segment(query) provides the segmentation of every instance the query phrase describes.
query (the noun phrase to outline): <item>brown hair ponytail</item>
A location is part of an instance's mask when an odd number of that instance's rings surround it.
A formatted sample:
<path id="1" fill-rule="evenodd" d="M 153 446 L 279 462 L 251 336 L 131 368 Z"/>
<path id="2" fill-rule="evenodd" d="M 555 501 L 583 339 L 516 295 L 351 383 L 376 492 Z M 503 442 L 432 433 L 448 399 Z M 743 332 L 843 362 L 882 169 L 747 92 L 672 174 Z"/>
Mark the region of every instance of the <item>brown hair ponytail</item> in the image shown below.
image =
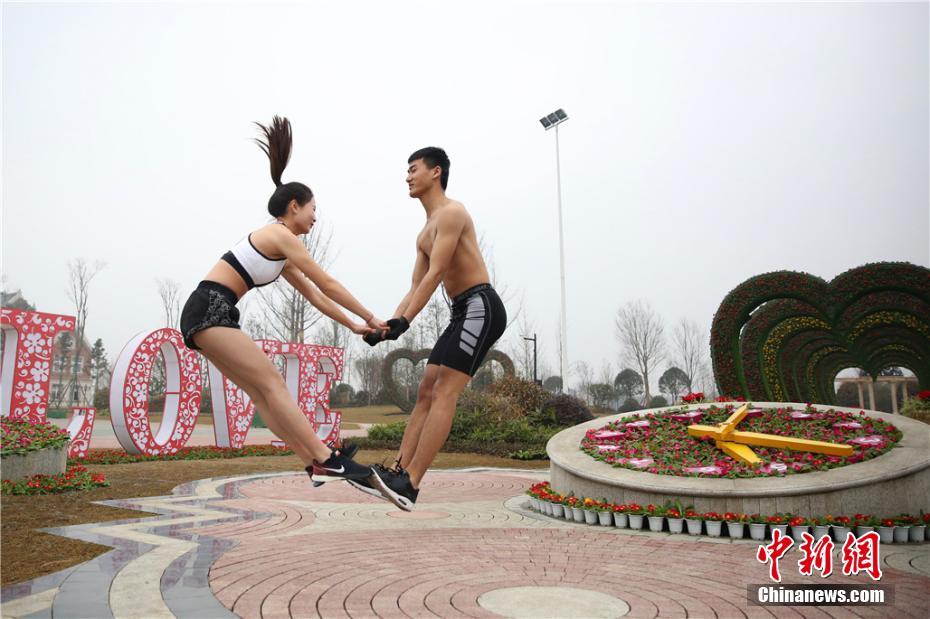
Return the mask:
<path id="1" fill-rule="evenodd" d="M 286 118 L 275 115 L 270 126 L 265 126 L 260 123 L 255 123 L 264 135 L 265 141 L 257 137 L 255 141 L 269 158 L 271 176 L 277 188 L 269 200 L 268 211 L 272 216 L 279 217 L 285 214 L 288 204 L 293 200 L 297 200 L 302 207 L 313 198 L 313 193 L 306 185 L 296 182 L 282 183 L 281 177 L 288 163 L 292 147 L 293 140 L 290 122 Z"/>

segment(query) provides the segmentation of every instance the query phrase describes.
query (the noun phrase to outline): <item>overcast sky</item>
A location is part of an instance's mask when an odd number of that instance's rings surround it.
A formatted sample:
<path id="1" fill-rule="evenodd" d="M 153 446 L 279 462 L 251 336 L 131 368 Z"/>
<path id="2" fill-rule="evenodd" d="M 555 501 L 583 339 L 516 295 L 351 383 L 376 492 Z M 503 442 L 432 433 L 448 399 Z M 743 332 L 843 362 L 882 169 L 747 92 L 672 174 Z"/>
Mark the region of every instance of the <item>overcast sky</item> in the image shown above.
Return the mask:
<path id="1" fill-rule="evenodd" d="M 66 293 L 68 260 L 79 256 L 107 263 L 92 285 L 87 337 L 102 338 L 112 358 L 136 332 L 163 324 L 155 279 L 177 279 L 186 297 L 222 252 L 267 220 L 266 203 L 273 187 L 251 123 L 286 114 L 293 124 L 296 145 L 284 179 L 305 181 L 317 195 L 319 217 L 333 231 L 334 275 L 377 314 L 388 318 L 409 285 L 416 234 L 426 218 L 420 204 L 406 196 L 406 156 L 424 145 L 442 145 L 452 158 L 448 195 L 465 203 L 492 253 L 496 276 L 538 332 L 545 365 L 558 369 L 559 270 L 555 135 L 542 129 L 537 118 L 562 106 L 571 118 L 560 128 L 570 360 L 619 368 L 614 316 L 631 299 L 648 301 L 670 325 L 684 316 L 707 330 L 725 293 L 753 274 L 782 269 L 805 271 L 827 279 L 866 262 L 896 260 L 930 266 L 928 172 L 928 3 L 716 4 L 498 1 L 494 2 L 389 2 L 2 4 L 2 267 L 6 289 L 18 289 L 43 312 L 75 313 Z M 503 349 L 520 339 L 514 324 Z"/>

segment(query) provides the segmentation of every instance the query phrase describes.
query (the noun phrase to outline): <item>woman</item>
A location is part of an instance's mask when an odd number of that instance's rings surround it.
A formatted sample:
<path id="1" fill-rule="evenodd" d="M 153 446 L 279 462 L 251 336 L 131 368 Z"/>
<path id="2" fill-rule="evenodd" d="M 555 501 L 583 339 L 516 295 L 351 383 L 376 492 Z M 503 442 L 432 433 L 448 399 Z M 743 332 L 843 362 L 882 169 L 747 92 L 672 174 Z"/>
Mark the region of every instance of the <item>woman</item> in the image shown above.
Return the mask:
<path id="1" fill-rule="evenodd" d="M 288 444 L 305 464 L 307 472 L 351 479 L 369 478 L 372 470 L 353 461 L 350 453 L 332 450 L 321 441 L 289 392 L 281 374 L 253 341 L 239 329 L 239 312 L 234 305 L 252 288 L 271 284 L 281 275 L 319 311 L 358 334 L 365 335 L 387 327 L 314 261 L 297 236 L 309 233 L 316 220 L 313 192 L 305 184 L 294 182 L 282 183 L 281 176 L 288 162 L 292 145 L 290 121 L 275 116 L 269 128 L 257 123 L 266 140 L 255 140 L 270 159 L 271 175 L 276 187 L 268 203 L 268 210 L 275 221 L 251 233 L 223 255 L 188 299 L 181 316 L 181 329 L 186 346 L 200 351 L 227 377 L 241 387 L 251 398 L 268 427 Z M 357 323 L 348 318 L 336 303 L 362 318 L 365 323 Z"/>

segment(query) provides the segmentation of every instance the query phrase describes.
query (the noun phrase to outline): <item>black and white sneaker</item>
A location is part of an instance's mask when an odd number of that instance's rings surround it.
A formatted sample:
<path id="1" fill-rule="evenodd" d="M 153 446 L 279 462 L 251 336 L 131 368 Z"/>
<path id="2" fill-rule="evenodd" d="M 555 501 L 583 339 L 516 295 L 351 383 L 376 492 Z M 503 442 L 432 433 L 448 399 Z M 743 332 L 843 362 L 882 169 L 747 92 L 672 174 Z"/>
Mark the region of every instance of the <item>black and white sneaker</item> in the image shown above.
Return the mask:
<path id="1" fill-rule="evenodd" d="M 330 481 L 339 481 L 343 478 L 332 477 L 325 471 L 315 464 L 306 470 L 311 478 L 314 487 L 319 487 Z M 338 449 L 343 455 L 351 459 L 354 457 L 358 450 L 358 445 L 345 440 Z M 329 444 L 331 449 L 336 449 L 333 443 Z"/>
<path id="2" fill-rule="evenodd" d="M 418 489 L 413 488 L 408 473 L 402 469 L 394 471 L 380 467 L 372 467 L 373 474 L 371 479 L 385 497 L 401 509 L 405 511 L 412 511 L 418 495 Z"/>
<path id="3" fill-rule="evenodd" d="M 372 472 L 371 467 L 361 465 L 353 460 L 344 453 L 333 449 L 329 458 L 322 462 L 316 462 L 305 468 L 312 479 L 316 475 L 318 480 L 323 481 L 318 477 L 325 476 L 328 478 L 351 479 L 364 479 L 372 477 Z"/>
<path id="4" fill-rule="evenodd" d="M 377 487 L 373 486 L 370 478 L 368 479 L 346 480 L 349 485 L 365 493 L 377 498 L 384 500 L 388 500 Z"/>

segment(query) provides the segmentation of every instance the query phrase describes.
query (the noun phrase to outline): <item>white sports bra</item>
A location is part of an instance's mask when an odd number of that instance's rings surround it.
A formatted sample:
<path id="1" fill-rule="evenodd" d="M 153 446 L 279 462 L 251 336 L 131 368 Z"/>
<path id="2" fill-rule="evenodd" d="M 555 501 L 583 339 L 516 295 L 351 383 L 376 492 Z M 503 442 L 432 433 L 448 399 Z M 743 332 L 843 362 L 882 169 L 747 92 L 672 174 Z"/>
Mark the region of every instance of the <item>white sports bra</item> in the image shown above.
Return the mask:
<path id="1" fill-rule="evenodd" d="M 230 264 L 239 274 L 250 289 L 267 285 L 274 282 L 280 275 L 286 264 L 286 258 L 276 259 L 269 258 L 260 252 L 252 243 L 249 235 L 241 240 L 220 258 Z"/>

